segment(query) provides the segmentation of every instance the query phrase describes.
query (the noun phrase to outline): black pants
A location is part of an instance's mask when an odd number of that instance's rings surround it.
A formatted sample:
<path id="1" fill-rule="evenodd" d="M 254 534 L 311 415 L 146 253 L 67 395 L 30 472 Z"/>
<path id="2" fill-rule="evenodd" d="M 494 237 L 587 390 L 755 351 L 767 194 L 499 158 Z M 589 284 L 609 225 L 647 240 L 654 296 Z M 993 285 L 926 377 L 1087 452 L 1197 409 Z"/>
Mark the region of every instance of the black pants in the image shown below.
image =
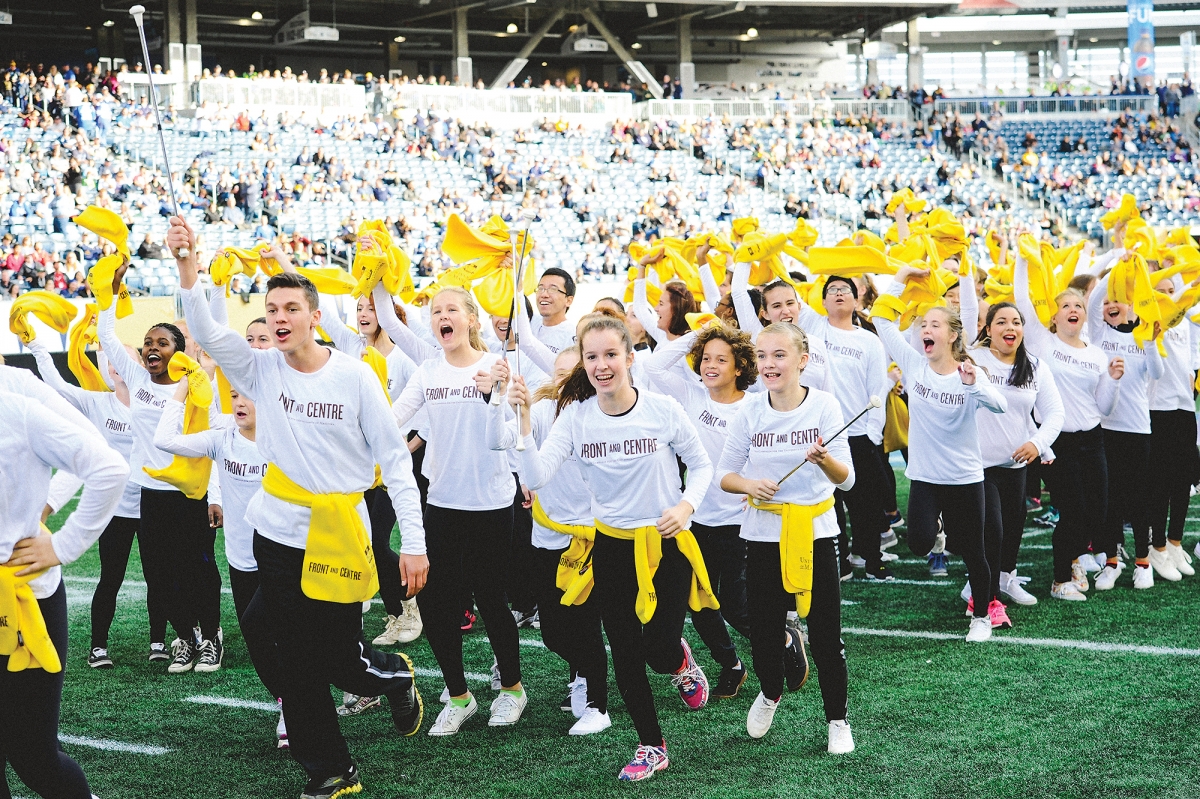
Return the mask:
<path id="1" fill-rule="evenodd" d="M 848 437 L 855 476 L 854 486 L 848 491 L 836 491 L 837 498 L 845 503 L 848 519 L 853 532 L 852 553 L 865 560 L 867 569 L 877 568 L 881 561 L 880 538 L 889 528 L 884 509 L 888 493 L 894 491 L 885 474 L 885 462 L 880 460 L 879 449 L 866 435 Z"/>
<path id="2" fill-rule="evenodd" d="M 1100 536 L 1102 549 L 1111 557 L 1116 557 L 1118 544 L 1124 543 L 1123 525 L 1127 520 L 1133 528 L 1136 558 L 1148 558 L 1150 541 L 1146 477 L 1151 435 L 1105 430 L 1105 452 L 1108 474 L 1108 506 Z"/>
<path id="3" fill-rule="evenodd" d="M 700 547 L 712 587 L 721 606 L 719 610 L 707 609 L 692 612 L 693 626 L 717 663 L 724 668 L 733 668 L 740 661 L 726 626 L 726 622 L 748 639 L 750 631 L 746 591 L 745 541 L 740 538 L 740 527 L 736 525 L 713 527 L 693 523 L 691 529 Z"/>
<path id="4" fill-rule="evenodd" d="M 1072 575 L 1072 562 L 1086 551 L 1089 541 L 1095 538 L 1098 549 L 1102 548 L 1101 529 L 1104 523 L 1108 505 L 1108 468 L 1105 454 L 1107 433 L 1098 425 L 1090 430 L 1060 433 L 1053 446 L 1056 457 L 1052 464 L 1044 469 L 1044 477 L 1054 505 L 1060 515 L 1052 538 L 1054 583 L 1068 582 Z"/>
<path id="5" fill-rule="evenodd" d="M 1168 539 L 1176 544 L 1182 541 L 1191 487 L 1198 477 L 1200 458 L 1196 446 L 1197 426 L 1195 413 L 1190 410 L 1169 411 L 1151 411 L 1150 463 L 1154 465 L 1155 476 L 1146 487 L 1149 492 L 1149 522 L 1154 548 L 1164 547 Z"/>
<path id="6" fill-rule="evenodd" d="M 513 504 L 513 531 L 509 572 L 506 589 L 507 596 L 511 609 L 525 613 L 532 613 L 537 605 L 533 588 L 534 584 L 532 531 L 533 523 L 530 509 L 523 507 L 524 497 L 518 476 L 514 475 L 515 489 L 515 496 Z"/>
<path id="7" fill-rule="evenodd" d="M 411 454 L 413 474 L 419 490 L 422 512 L 426 508 L 427 501 L 429 481 L 422 473 L 423 460 L 426 449 L 425 443 L 423 443 L 415 450 Z M 410 441 L 417 436 L 417 431 L 409 431 L 407 437 Z"/>
<path id="8" fill-rule="evenodd" d="M 634 541 L 613 538 L 598 532 L 593 550 L 594 592 L 598 596 L 604 629 L 609 641 L 617 686 L 643 745 L 661 746 L 664 740 L 646 671 L 647 666 L 658 674 L 672 674 L 683 666 L 682 631 L 688 607 L 688 595 L 692 571 L 690 562 L 680 553 L 673 539 L 662 540 L 662 558 L 654 578 L 654 587 L 658 602 L 655 614 L 646 625 L 642 624 L 634 609 L 638 588 L 634 562 Z"/>
<path id="9" fill-rule="evenodd" d="M 187 640 L 194 635 L 193 629 L 198 625 L 205 640 L 215 637 L 220 623 L 220 603 L 221 581 L 214 554 L 215 531 L 209 527 L 207 498 L 191 500 L 178 491 L 165 491 L 143 488 L 141 494 L 140 544 L 148 590 L 162 597 L 166 615 L 179 638 Z"/>
<path id="10" fill-rule="evenodd" d="M 602 712 L 608 712 L 608 674 L 607 655 L 602 634 L 599 601 L 594 595 L 581 605 L 566 606 L 561 604 L 562 592 L 557 586 L 556 581 L 559 562 L 566 549 L 550 550 L 534 547 L 531 561 L 534 583 L 534 593 L 539 610 L 542 639 L 547 648 L 566 661 L 572 673 L 587 679 L 588 703 Z"/>
<path id="11" fill-rule="evenodd" d="M 61 695 L 68 658 L 68 633 L 66 592 L 61 582 L 54 595 L 37 601 L 50 636 L 65 670 L 52 674 L 42 669 L 28 669 L 14 673 L 7 670 L 8 657 L 0 657 L 0 717 L 0 767 L 6 761 L 28 788 L 46 799 L 90 799 L 92 795 L 87 781 L 78 764 L 60 749 L 58 735 Z M 5 780 L 0 778 L 0 795 L 11 796 Z"/>
<path id="12" fill-rule="evenodd" d="M 1010 572 L 1016 569 L 1016 561 L 1022 537 L 1026 512 L 1025 503 L 1025 467 L 1015 468 L 991 467 L 985 469 L 985 517 L 984 536 L 985 550 L 991 573 L 991 593 L 988 599 L 999 599 L 999 584 L 1001 572 Z"/>
<path id="13" fill-rule="evenodd" d="M 371 528 L 372 547 L 377 566 L 380 595 L 382 599 L 387 613 L 393 616 L 397 616 L 403 613 L 402 601 L 407 598 L 407 590 L 400 579 L 399 556 L 391 547 L 392 532 L 397 520 L 390 497 L 385 487 L 375 487 L 364 493 L 364 499 L 367 505 Z"/>
<path id="14" fill-rule="evenodd" d="M 427 550 L 430 566 L 426 586 L 417 596 L 426 634 L 451 696 L 461 696 L 468 692 L 463 666 L 461 625 L 463 588 L 473 593 L 497 659 L 503 685 L 511 688 L 522 680 L 516 624 L 506 604 L 505 582 L 508 571 L 512 532 L 512 507 L 478 511 L 447 509 L 428 504 L 424 516 Z"/>
<path id="15" fill-rule="evenodd" d="M 91 647 L 107 648 L 110 628 L 115 615 L 118 593 L 126 574 L 129 556 L 140 525 L 140 519 L 114 516 L 100 537 L 98 547 L 101 564 L 101 576 L 94 593 L 91 605 Z M 151 642 L 164 643 L 167 618 L 159 592 L 151 590 L 147 579 L 147 606 L 150 619 Z M 146 576 L 145 560 L 143 555 L 143 578 Z"/>
<path id="16" fill-rule="evenodd" d="M 990 594 L 992 580 L 984 545 L 985 490 L 983 482 L 961 485 L 942 485 L 913 480 L 911 484 L 907 519 L 908 543 L 912 552 L 920 557 L 926 557 L 934 546 L 938 530 L 938 519 L 940 514 L 946 538 L 946 548 L 962 557 L 967 568 L 973 596 L 984 597 Z M 987 617 L 987 602 L 975 602 L 974 616 Z"/>
<path id="17" fill-rule="evenodd" d="M 260 581 L 258 571 L 240 571 L 229 565 L 229 577 L 238 621 L 252 663 L 265 688 L 277 699 L 281 696 L 283 678 L 278 649 L 270 618 L 266 611 L 266 607 L 259 591 Z"/>
<path id="18" fill-rule="evenodd" d="M 787 612 L 796 610 L 796 596 L 784 590 L 779 544 L 775 542 L 752 542 L 747 542 L 747 574 L 751 620 L 754 669 L 764 696 L 775 701 L 782 697 L 784 686 L 784 666 L 785 628 Z M 827 722 L 845 719 L 847 715 L 848 672 L 844 644 L 841 637 L 841 618 L 840 578 L 836 538 L 823 538 L 814 541 L 813 582 L 810 610 L 807 619 L 811 650 L 816 667 Z"/>
<path id="19" fill-rule="evenodd" d="M 253 616 L 255 603 L 261 600 L 279 651 L 282 668 L 280 692 L 287 721 L 290 751 L 311 779 L 325 779 L 344 772 L 353 764 L 346 742 L 340 733 L 335 705 L 329 689 L 331 684 L 339 689 L 362 696 L 378 696 L 406 692 L 414 679 L 406 663 L 397 655 L 376 651 L 362 637 L 361 603 L 335 603 L 311 599 L 304 594 L 301 585 L 304 551 L 273 542 L 256 533 L 254 537 L 254 555 L 259 567 L 260 587 L 248 611 Z"/>

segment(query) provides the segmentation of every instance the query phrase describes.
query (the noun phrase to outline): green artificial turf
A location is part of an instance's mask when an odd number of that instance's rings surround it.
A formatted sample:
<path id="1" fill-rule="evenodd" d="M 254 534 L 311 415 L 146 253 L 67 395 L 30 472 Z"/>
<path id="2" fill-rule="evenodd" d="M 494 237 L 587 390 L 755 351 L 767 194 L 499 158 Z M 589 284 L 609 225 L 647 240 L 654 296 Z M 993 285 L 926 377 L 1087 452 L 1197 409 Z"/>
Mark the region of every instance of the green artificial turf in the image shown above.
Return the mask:
<path id="1" fill-rule="evenodd" d="M 569 738 L 570 716 L 557 709 L 568 679 L 563 662 L 543 648 L 522 646 L 522 665 L 531 702 L 520 724 L 500 731 L 486 727 L 486 707 L 493 695 L 486 683 L 471 683 L 483 707 L 457 737 L 436 739 L 426 736 L 443 683 L 435 676 L 418 680 L 426 702 L 426 726 L 413 738 L 398 737 L 385 710 L 341 721 L 364 778 L 364 797 L 664 797 L 942 798 L 1195 797 L 1200 791 L 1200 708 L 1195 689 L 1200 683 L 1200 576 L 1135 593 L 1127 570 L 1115 590 L 1076 603 L 1052 601 L 1050 536 L 1031 527 L 1019 561 L 1039 605 L 1008 608 L 1016 627 L 995 636 L 1179 647 L 1191 653 L 1110 653 L 1024 644 L 965 644 L 967 626 L 958 592 L 965 580 L 961 561 L 951 560 L 950 580 L 932 580 L 901 541 L 895 575 L 922 585 L 850 583 L 843 586 L 843 625 L 848 628 L 946 633 L 954 639 L 934 640 L 847 633 L 850 719 L 858 749 L 848 757 L 825 754 L 826 731 L 816 679 L 785 699 L 768 737 L 754 742 L 745 735 L 745 715 L 758 690 L 753 674 L 738 697 L 689 713 L 664 677 L 651 676 L 671 758 L 670 769 L 639 785 L 619 784 L 615 776 L 638 742 L 613 685 L 613 728 L 597 736 Z M 300 768 L 275 746 L 275 713 L 188 703 L 185 696 L 206 695 L 270 702 L 250 666 L 228 594 L 224 595 L 225 667 L 215 674 L 167 675 L 164 664 L 148 664 L 144 588 L 125 586 L 109 642 L 116 669 L 95 672 L 86 666 L 89 631 L 88 600 L 100 566 L 94 549 L 64 571 L 70 595 L 70 647 L 61 724 L 61 734 L 169 748 L 161 756 L 107 751 L 66 743 L 63 748 L 81 764 L 100 799 L 297 797 L 304 781 Z M 487 674 L 493 658 L 480 627 L 466 636 L 466 671 Z M 437 669 L 423 637 L 406 649 L 418 668 Z M 706 672 L 715 680 L 717 668 L 689 625 L 686 632 Z M 378 601 L 364 620 L 368 640 L 382 629 L 382 608 Z M 8 770 L 14 796 L 33 796 Z M 142 579 L 135 546 L 128 580 Z M 741 655 L 749 662 L 749 643 L 733 634 Z M 538 640 L 537 631 L 521 630 L 525 639 Z"/>

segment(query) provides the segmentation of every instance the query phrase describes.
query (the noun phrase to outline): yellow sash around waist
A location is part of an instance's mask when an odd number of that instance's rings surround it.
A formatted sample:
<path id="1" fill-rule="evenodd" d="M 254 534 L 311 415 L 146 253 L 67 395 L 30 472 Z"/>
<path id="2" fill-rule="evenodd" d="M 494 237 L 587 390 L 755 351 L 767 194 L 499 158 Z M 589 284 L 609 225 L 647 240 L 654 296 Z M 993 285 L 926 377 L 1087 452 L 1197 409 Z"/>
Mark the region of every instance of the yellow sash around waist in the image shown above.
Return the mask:
<path id="1" fill-rule="evenodd" d="M 833 507 L 835 498 L 831 497 L 815 505 L 801 505 L 789 503 L 764 503 L 751 499 L 750 503 L 753 508 L 781 516 L 780 554 L 783 585 L 785 590 L 796 595 L 797 614 L 805 619 L 810 611 L 813 580 L 813 549 L 814 543 L 813 520 Z"/>
<path id="2" fill-rule="evenodd" d="M 612 538 L 634 541 L 634 557 L 638 588 L 635 610 L 641 622 L 646 625 L 654 615 L 658 600 L 652 581 L 662 557 L 662 537 L 653 525 L 629 529 L 612 527 L 596 519 L 596 531 Z M 707 608 L 717 610 L 720 606 L 712 589 L 698 543 L 690 530 L 684 530 L 674 537 L 677 547 L 690 563 L 693 571 L 689 593 L 689 606 L 694 612 Z"/>
<path id="3" fill-rule="evenodd" d="M 356 507 L 363 498 L 363 492 L 316 494 L 296 484 L 276 464 L 270 463 L 262 481 L 262 489 L 267 494 L 288 503 L 311 508 L 311 519 L 306 542 L 301 585 L 304 594 L 312 599 L 340 603 L 358 603 L 371 598 L 378 590 L 378 578 L 370 537 Z"/>
<path id="4" fill-rule="evenodd" d="M 591 555 L 596 533 L 595 526 L 561 524 L 549 518 L 539 500 L 535 497 L 532 506 L 533 521 L 545 528 L 561 534 L 572 536 L 572 541 L 567 550 L 560 558 L 556 581 L 557 587 L 565 593 L 560 601 L 564 605 L 581 605 L 587 601 L 594 584 Z"/>
<path id="5" fill-rule="evenodd" d="M 8 656 L 7 671 L 15 672 L 38 667 L 49 673 L 61 672 L 62 666 L 56 648 L 48 633 L 43 615 L 29 582 L 44 574 L 45 570 L 18 577 L 16 573 L 25 567 L 0 567 L 0 656 Z M 49 535 L 49 530 L 42 525 L 42 534 Z"/>

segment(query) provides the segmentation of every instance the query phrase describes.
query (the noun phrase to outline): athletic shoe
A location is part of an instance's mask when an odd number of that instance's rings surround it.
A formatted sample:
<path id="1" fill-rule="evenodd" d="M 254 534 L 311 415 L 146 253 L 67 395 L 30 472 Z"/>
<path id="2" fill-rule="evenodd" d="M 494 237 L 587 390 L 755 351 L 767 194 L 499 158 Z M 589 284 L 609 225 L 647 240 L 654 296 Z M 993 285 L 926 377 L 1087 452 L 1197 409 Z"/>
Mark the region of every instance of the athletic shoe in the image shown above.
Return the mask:
<path id="1" fill-rule="evenodd" d="M 966 607 L 964 615 L 969 618 L 974 618 L 974 607 L 973 596 L 968 598 Z"/>
<path id="2" fill-rule="evenodd" d="M 1070 601 L 1086 601 L 1087 597 L 1077 589 L 1073 582 L 1068 581 L 1063 583 L 1052 583 L 1051 593 L 1050 594 L 1052 598 Z M 1104 590 L 1098 577 L 1096 586 L 1098 590 Z"/>
<path id="3" fill-rule="evenodd" d="M 960 592 L 960 598 L 970 604 L 973 597 L 973 594 L 969 580 Z"/>
<path id="4" fill-rule="evenodd" d="M 1090 589 L 1090 585 L 1086 571 L 1083 565 L 1077 560 L 1072 562 L 1072 577 L 1071 582 L 1081 593 L 1085 593 Z"/>
<path id="5" fill-rule="evenodd" d="M 1049 529 L 1056 527 L 1059 521 L 1060 515 L 1058 510 L 1052 507 L 1047 509 L 1040 515 L 1035 517 L 1032 521 L 1033 525 L 1040 528 Z"/>
<path id="6" fill-rule="evenodd" d="M 468 705 L 459 707 L 452 701 L 446 703 L 427 734 L 436 737 L 455 735 L 464 723 L 478 711 L 478 704 L 475 698 L 471 696 Z"/>
<path id="7" fill-rule="evenodd" d="M 199 649 L 199 654 L 195 666 L 195 671 L 201 673 L 211 673 L 220 669 L 223 662 L 223 643 L 218 637 L 203 641 Z"/>
<path id="8" fill-rule="evenodd" d="M 191 671 L 195 665 L 197 654 L 196 647 L 192 641 L 177 638 L 172 643 L 172 659 L 168 669 L 168 673 L 176 674 Z"/>
<path id="9" fill-rule="evenodd" d="M 350 694 L 344 694 L 344 704 L 337 708 L 337 715 L 344 717 L 353 716 L 362 714 L 372 709 L 377 708 L 382 706 L 381 696 L 361 696 Z"/>
<path id="10" fill-rule="evenodd" d="M 466 610 L 463 615 L 463 619 L 460 625 L 460 630 L 465 633 L 471 631 L 475 622 L 477 619 L 476 615 L 471 610 Z"/>
<path id="11" fill-rule="evenodd" d="M 494 657 L 493 663 L 490 670 L 491 680 L 490 684 L 493 691 L 502 691 L 503 685 L 498 665 L 498 659 Z"/>
<path id="12" fill-rule="evenodd" d="M 829 722 L 828 743 L 827 751 L 831 754 L 847 754 L 854 751 L 855 747 L 850 726 L 846 720 L 836 720 Z"/>
<path id="13" fill-rule="evenodd" d="M 1125 567 L 1123 562 L 1118 561 L 1115 565 L 1106 563 L 1105 567 L 1095 579 L 1095 587 L 1098 591 L 1103 590 L 1110 590 L 1114 587 L 1118 577 Z"/>
<path id="14" fill-rule="evenodd" d="M 897 511 L 889 512 L 885 514 L 890 528 L 895 529 L 904 526 L 904 520 L 898 509 Z"/>
<path id="15" fill-rule="evenodd" d="M 701 668 L 695 659 L 689 645 L 685 639 L 681 639 L 681 645 L 684 655 L 684 660 L 680 669 L 671 675 L 671 682 L 678 692 L 685 705 L 692 710 L 699 710 L 707 704 L 709 696 L 709 686 L 708 681 Z"/>
<path id="16" fill-rule="evenodd" d="M 992 599 L 988 606 L 988 612 L 990 621 L 993 629 L 1011 629 L 1013 625 L 1006 612 L 1006 606 L 997 599 Z"/>
<path id="17" fill-rule="evenodd" d="M 938 522 L 938 532 L 935 538 L 935 542 L 931 550 L 931 553 L 944 553 L 945 551 L 946 538 L 941 517 L 939 515 Z"/>
<path id="18" fill-rule="evenodd" d="M 385 630 L 372 641 L 373 646 L 379 647 L 386 646 L 392 646 L 413 641 L 421 634 L 422 624 L 414 603 L 413 610 L 418 614 L 415 619 L 415 625 L 406 603 L 400 616 L 385 615 Z"/>
<path id="19" fill-rule="evenodd" d="M 895 546 L 898 542 L 898 538 L 894 530 L 890 529 L 881 536 L 880 547 L 881 551 L 889 549 Z"/>
<path id="20" fill-rule="evenodd" d="M 423 700 L 420 693 L 415 684 L 415 675 L 412 660 L 406 655 L 400 652 L 399 657 L 405 662 L 412 677 L 408 687 L 400 691 L 394 691 L 388 694 L 389 706 L 393 722 L 397 730 L 405 737 L 409 737 L 415 734 L 420 728 L 423 718 Z"/>
<path id="21" fill-rule="evenodd" d="M 664 740 L 663 746 L 651 746 L 639 745 L 631 762 L 623 768 L 619 775 L 619 781 L 639 781 L 647 779 L 653 776 L 655 772 L 666 769 L 669 765 L 669 761 Z"/>
<path id="22" fill-rule="evenodd" d="M 1022 587 L 1032 579 L 1028 577 L 1018 576 L 1016 569 L 1011 572 L 1002 572 L 1000 576 L 1000 592 L 1012 602 L 1019 605 L 1030 606 L 1037 604 L 1037 598 Z"/>
<path id="23" fill-rule="evenodd" d="M 171 656 L 168 652 L 164 643 L 151 643 L 149 651 L 148 658 L 148 662 L 167 661 L 171 660 Z"/>
<path id="24" fill-rule="evenodd" d="M 519 696 L 507 691 L 502 690 L 492 702 L 490 708 L 489 726 L 494 727 L 515 725 L 520 719 L 523 711 L 527 704 L 527 693 L 523 690 Z"/>
<path id="25" fill-rule="evenodd" d="M 532 620 L 536 614 L 536 610 L 530 611 L 526 611 L 512 610 L 511 612 L 518 628 L 518 629 L 531 626 Z"/>
<path id="26" fill-rule="evenodd" d="M 936 553 L 931 553 L 928 557 L 929 569 L 929 573 L 931 577 L 939 578 L 948 576 L 948 559 L 943 551 Z"/>
<path id="27" fill-rule="evenodd" d="M 746 727 L 749 737 L 756 739 L 762 738 L 769 730 L 772 724 L 774 716 L 779 705 L 779 701 L 770 700 L 760 691 L 748 712 Z"/>
<path id="28" fill-rule="evenodd" d="M 1039 510 L 1041 507 L 1040 499 L 1032 497 L 1025 497 L 1026 513 Z"/>
<path id="29" fill-rule="evenodd" d="M 106 648 L 100 647 L 96 647 L 91 649 L 88 659 L 88 665 L 92 668 L 113 668 L 114 664 Z"/>
<path id="30" fill-rule="evenodd" d="M 541 629 L 540 617 L 540 613 L 538 609 L 535 609 L 532 619 L 530 621 L 530 626 L 532 629 L 539 630 Z"/>
<path id="31" fill-rule="evenodd" d="M 792 692 L 800 690 L 805 683 L 810 673 L 810 668 L 805 649 L 803 636 L 798 627 L 789 624 L 785 628 L 791 640 L 785 645 L 784 658 L 784 673 L 787 689 Z"/>
<path id="32" fill-rule="evenodd" d="M 314 779 L 308 782 L 301 795 L 300 799 L 331 799 L 355 793 L 359 793 L 362 789 L 361 781 L 356 767 L 352 765 L 348 771 L 343 774 L 321 781 Z"/>
<path id="33" fill-rule="evenodd" d="M 990 617 L 973 617 L 966 638 L 966 642 L 981 642 L 986 641 L 992 637 L 992 625 Z"/>
<path id="34" fill-rule="evenodd" d="M 851 554 L 847 559 L 851 566 L 855 568 L 864 568 L 866 565 L 866 561 L 864 558 Z"/>
<path id="35" fill-rule="evenodd" d="M 568 699 L 569 705 L 567 709 L 578 719 L 582 717 L 588 705 L 587 692 L 587 679 L 578 676 L 571 686 L 571 692 Z"/>
<path id="36" fill-rule="evenodd" d="M 281 700 L 277 700 L 280 707 L 280 713 L 276 728 L 277 740 L 277 749 L 289 749 L 290 747 Z"/>
<path id="37" fill-rule="evenodd" d="M 1097 573 L 1102 570 L 1106 556 L 1096 555 L 1089 553 L 1085 553 L 1079 556 L 1078 561 L 1084 568 L 1086 573 Z"/>
<path id="38" fill-rule="evenodd" d="M 901 558 L 899 555 L 895 553 L 886 551 L 881 551 L 881 561 L 885 563 L 897 561 Z"/>
<path id="39" fill-rule="evenodd" d="M 599 711 L 596 707 L 586 706 L 579 719 L 569 730 L 569 735 L 578 736 L 599 733 L 611 727 L 612 723 L 608 713 Z"/>
<path id="40" fill-rule="evenodd" d="M 867 570 L 865 576 L 868 581 L 893 581 L 895 578 L 888 566 L 881 562 L 878 566 Z"/>
<path id="41" fill-rule="evenodd" d="M 1168 540 L 1166 551 L 1171 557 L 1173 563 L 1179 572 L 1184 576 L 1194 576 L 1195 570 L 1191 563 L 1191 558 L 1183 549 L 1181 545 L 1172 543 Z"/>
<path id="42" fill-rule="evenodd" d="M 1149 559 L 1151 566 L 1158 576 L 1168 581 L 1174 582 L 1182 580 L 1182 574 L 1176 567 L 1170 554 L 1166 550 L 1161 551 L 1155 548 L 1151 547 L 1149 553 Z"/>
<path id="43" fill-rule="evenodd" d="M 1133 581 L 1133 587 L 1136 589 L 1148 589 L 1154 587 L 1154 569 L 1150 567 L 1136 566 L 1134 570 Z"/>
<path id="44" fill-rule="evenodd" d="M 716 687 L 711 691 L 711 696 L 718 699 L 734 698 L 747 679 L 749 673 L 740 659 L 735 666 L 722 668 Z"/>
<path id="45" fill-rule="evenodd" d="M 445 704 L 450 701 L 450 696 L 448 690 L 448 688 L 444 686 L 443 690 L 439 696 L 439 701 L 441 704 Z"/>
<path id="46" fill-rule="evenodd" d="M 1198 542 L 1193 551 L 1195 556 L 1195 557 L 1200 558 L 1200 542 Z"/>
<path id="47" fill-rule="evenodd" d="M 851 580 L 854 574 L 854 567 L 848 558 L 839 558 L 840 581 L 845 582 Z"/>
<path id="48" fill-rule="evenodd" d="M 565 698 L 560 703 L 560 710 L 564 712 L 573 712 L 573 704 L 572 704 L 575 682 L 574 680 L 568 683 L 568 692 Z"/>

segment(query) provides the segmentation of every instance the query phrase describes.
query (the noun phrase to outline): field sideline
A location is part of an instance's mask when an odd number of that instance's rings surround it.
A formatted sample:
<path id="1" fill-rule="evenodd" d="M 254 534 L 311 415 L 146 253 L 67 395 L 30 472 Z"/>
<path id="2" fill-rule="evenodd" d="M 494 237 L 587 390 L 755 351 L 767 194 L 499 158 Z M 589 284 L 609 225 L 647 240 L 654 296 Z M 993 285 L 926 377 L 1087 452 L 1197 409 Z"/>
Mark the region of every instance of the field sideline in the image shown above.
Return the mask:
<path id="1" fill-rule="evenodd" d="M 768 737 L 752 742 L 745 734 L 745 716 L 758 688 L 752 674 L 739 696 L 694 713 L 685 710 L 665 678 L 653 678 L 671 758 L 670 769 L 640 786 L 618 784 L 616 774 L 636 747 L 636 737 L 613 684 L 613 729 L 600 735 L 574 739 L 565 734 L 572 719 L 557 709 L 568 679 L 563 663 L 541 646 L 537 631 L 523 629 L 522 663 L 531 704 L 517 727 L 498 731 L 486 727 L 486 706 L 494 695 L 484 681 L 471 684 L 483 707 L 456 738 L 434 739 L 426 736 L 443 685 L 424 637 L 406 649 L 419 670 L 427 717 L 421 733 L 408 740 L 398 737 L 385 710 L 343 721 L 342 726 L 364 777 L 363 797 L 604 797 L 620 795 L 746 799 L 753 797 L 920 797 L 924 799 L 1074 797 L 1195 797 L 1200 756 L 1200 627 L 1200 576 L 1134 593 L 1127 569 L 1115 590 L 1075 603 L 1050 601 L 1050 533 L 1030 527 L 1019 559 L 1039 605 L 1009 608 L 1015 627 L 978 646 L 962 642 L 968 625 L 958 593 L 965 581 L 962 562 L 951 558 L 950 580 L 933 580 L 901 541 L 896 584 L 844 583 L 843 618 L 850 673 L 850 718 L 858 750 L 835 759 L 824 753 L 826 732 L 816 680 L 786 697 Z M 109 643 L 117 668 L 98 672 L 86 667 L 90 596 L 100 569 L 95 548 L 64 571 L 70 604 L 70 645 L 61 726 L 63 748 L 81 763 L 99 799 L 211 796 L 231 799 L 299 796 L 303 774 L 286 753 L 275 750 L 273 704 L 249 665 L 227 588 L 224 599 L 225 667 L 213 675 L 167 675 L 164 664 L 148 664 L 144 594 L 136 546 Z M 480 626 L 466 638 L 467 671 L 483 678 L 492 661 Z M 1193 501 L 1184 547 L 1190 552 L 1200 534 L 1200 501 Z M 686 631 L 706 672 L 715 680 L 717 668 L 689 626 Z M 382 630 L 382 607 L 378 601 L 364 619 L 368 639 Z M 31 797 L 9 769 L 13 795 Z M 733 634 L 740 653 L 749 662 L 749 642 Z"/>

